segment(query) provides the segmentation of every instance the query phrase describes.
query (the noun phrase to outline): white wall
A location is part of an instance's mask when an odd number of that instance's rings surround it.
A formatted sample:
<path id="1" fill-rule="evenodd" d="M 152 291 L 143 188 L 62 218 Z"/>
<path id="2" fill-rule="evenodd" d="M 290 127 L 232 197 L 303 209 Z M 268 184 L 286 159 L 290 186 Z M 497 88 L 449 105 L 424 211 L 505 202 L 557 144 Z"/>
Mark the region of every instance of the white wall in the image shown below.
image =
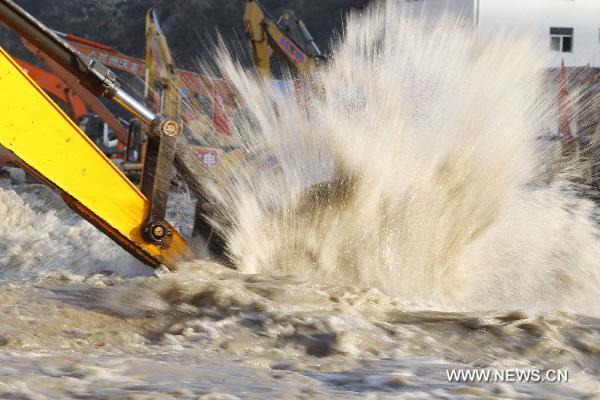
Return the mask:
<path id="1" fill-rule="evenodd" d="M 594 67 L 600 67 L 600 0 L 479 0 L 479 30 L 494 30 L 513 27 L 520 30 L 533 32 L 539 39 L 540 44 L 547 48 L 549 59 L 548 67 L 559 67 L 563 57 L 567 66 L 584 66 L 589 64 Z M 574 27 L 573 53 L 550 52 L 550 27 Z"/>

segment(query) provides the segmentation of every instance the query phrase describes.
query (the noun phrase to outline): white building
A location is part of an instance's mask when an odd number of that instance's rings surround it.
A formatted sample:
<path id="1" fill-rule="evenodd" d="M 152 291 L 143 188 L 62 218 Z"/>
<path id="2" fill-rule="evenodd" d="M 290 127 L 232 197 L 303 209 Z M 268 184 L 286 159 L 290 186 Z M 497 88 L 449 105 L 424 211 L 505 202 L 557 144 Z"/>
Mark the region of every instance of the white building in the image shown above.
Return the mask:
<path id="1" fill-rule="evenodd" d="M 425 14 L 436 15 L 445 9 L 458 13 L 480 31 L 499 31 L 509 29 L 513 29 L 535 34 L 552 55 L 548 67 L 559 67 L 562 59 L 568 67 L 583 66 L 600 67 L 600 0 L 405 0 L 413 7 L 424 8 Z"/>

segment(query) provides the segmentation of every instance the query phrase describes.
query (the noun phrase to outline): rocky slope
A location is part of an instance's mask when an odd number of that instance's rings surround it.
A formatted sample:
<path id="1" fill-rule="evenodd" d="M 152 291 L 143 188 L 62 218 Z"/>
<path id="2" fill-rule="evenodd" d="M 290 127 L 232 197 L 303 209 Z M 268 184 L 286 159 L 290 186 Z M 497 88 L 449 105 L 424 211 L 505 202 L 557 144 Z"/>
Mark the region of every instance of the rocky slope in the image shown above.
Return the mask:
<path id="1" fill-rule="evenodd" d="M 16 0 L 20 5 L 53 29 L 71 33 L 114 46 L 126 53 L 136 56 L 144 56 L 144 17 L 147 10 L 152 7 L 157 9 L 163 29 L 168 37 L 175 56 L 180 66 L 191 67 L 197 58 L 208 55 L 218 32 L 224 37 L 226 43 L 231 46 L 246 49 L 247 45 L 242 26 L 242 18 L 245 0 L 78 0 Z M 344 15 L 352 8 L 363 8 L 369 0 L 264 0 L 263 4 L 274 16 L 278 16 L 284 9 L 293 9 L 303 18 L 320 46 L 326 50 L 335 32 L 341 32 Z M 0 44 L 10 52 L 23 57 L 27 54 L 20 44 L 18 37 L 4 27 L 0 27 Z"/>

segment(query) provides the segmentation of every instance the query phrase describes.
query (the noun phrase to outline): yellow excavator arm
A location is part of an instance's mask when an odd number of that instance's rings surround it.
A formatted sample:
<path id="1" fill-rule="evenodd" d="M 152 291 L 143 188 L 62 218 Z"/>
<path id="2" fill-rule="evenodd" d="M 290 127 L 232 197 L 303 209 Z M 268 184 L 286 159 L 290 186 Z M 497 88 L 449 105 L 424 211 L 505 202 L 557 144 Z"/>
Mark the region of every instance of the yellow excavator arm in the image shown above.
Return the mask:
<path id="1" fill-rule="evenodd" d="M 176 70 L 175 63 L 171 54 L 166 37 L 163 33 L 158 20 L 155 10 L 151 9 L 147 11 L 146 20 L 146 96 L 150 87 L 155 88 L 160 85 L 161 97 L 161 112 L 175 118 L 179 118 L 181 112 L 180 108 L 182 84 Z"/>
<path id="2" fill-rule="evenodd" d="M 278 21 L 271 17 L 258 0 L 247 0 L 243 20 L 245 30 L 252 44 L 255 63 L 259 70 L 266 76 L 271 77 L 272 73 L 271 52 L 277 52 L 292 70 L 305 74 L 309 73 L 315 66 L 317 60 L 323 58 L 321 52 L 308 32 L 302 21 L 291 12 L 285 12 Z"/>
<path id="3" fill-rule="evenodd" d="M 0 111 L 0 143 L 17 156 L 17 163 L 29 172 L 53 188 L 61 195 L 68 205 L 138 258 L 147 264 L 155 267 L 161 264 L 173 266 L 182 259 L 191 257 L 192 253 L 183 237 L 171 226 L 173 234 L 169 247 L 163 248 L 159 245 L 146 242 L 142 237 L 142 230 L 150 214 L 150 202 L 95 145 L 18 65 L 4 50 L 0 48 L 0 93 L 2 93 Z"/>
<path id="4" fill-rule="evenodd" d="M 201 205 L 208 200 L 201 180 L 208 175 L 207 169 L 184 140 L 180 121 L 168 115 L 158 115 L 123 90 L 112 72 L 96 60 L 80 53 L 11 0 L 0 0 L 0 20 L 47 55 L 81 83 L 85 88 L 98 97 L 112 99 L 148 125 L 149 140 L 144 165 L 144 182 L 140 190 L 124 175 L 35 83 L 0 46 L 0 144 L 12 152 L 22 167 L 58 192 L 69 206 L 141 261 L 153 267 L 163 264 L 173 270 L 179 261 L 193 257 L 192 250 L 180 233 L 165 219 L 168 196 L 174 170 L 181 177 Z"/>

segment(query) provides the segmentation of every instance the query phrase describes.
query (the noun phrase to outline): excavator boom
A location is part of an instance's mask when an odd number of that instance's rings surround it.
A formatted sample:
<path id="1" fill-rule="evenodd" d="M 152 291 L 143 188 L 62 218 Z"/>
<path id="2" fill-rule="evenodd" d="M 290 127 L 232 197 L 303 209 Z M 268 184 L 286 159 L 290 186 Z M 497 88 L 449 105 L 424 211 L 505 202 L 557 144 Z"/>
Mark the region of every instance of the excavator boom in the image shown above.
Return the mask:
<path id="1" fill-rule="evenodd" d="M 73 93 L 73 98 L 83 102 L 88 105 L 91 109 L 107 123 L 122 143 L 126 143 L 128 134 L 127 130 L 99 99 L 82 86 L 78 81 L 76 77 L 72 75 L 64 68 L 30 43 L 23 39 L 24 46 L 30 51 L 52 71 L 68 88 L 68 93 Z M 74 121 L 78 122 L 81 117 L 87 113 L 87 108 L 83 114 L 80 109 L 75 109 L 72 115 Z M 40 80 L 33 76 L 35 81 L 40 84 Z M 45 90 L 48 89 L 43 85 L 41 85 Z"/>
<path id="2" fill-rule="evenodd" d="M 202 179 L 210 173 L 181 136 L 181 123 L 173 118 L 156 114 L 121 88 L 113 72 L 95 59 L 83 55 L 17 5 L 11 0 L 0 0 L 0 19 L 78 80 L 81 85 L 96 96 L 114 100 L 149 126 L 149 145 L 154 146 L 152 164 L 146 156 L 145 173 L 148 178 L 140 192 L 124 175 L 35 83 L 4 50 L 0 48 L 0 89 L 2 105 L 0 109 L 0 144 L 14 154 L 19 165 L 57 191 L 68 205 L 125 249 L 142 261 L 153 267 L 163 264 L 173 270 L 177 262 L 193 256 L 192 250 L 178 231 L 165 220 L 166 210 L 172 175 L 175 169 L 201 205 L 206 199 Z"/>
<path id="3" fill-rule="evenodd" d="M 150 214 L 150 202 L 91 141 L 77 126 L 18 65 L 4 50 L 0 48 L 0 91 L 3 95 L 0 110 L 0 143 L 16 155 L 18 164 L 56 190 L 68 205 L 138 258 L 147 264 L 155 267 L 161 264 L 172 266 L 182 258 L 189 257 L 193 254 L 183 238 L 175 229 L 169 248 L 162 248 L 158 245 L 146 242 L 142 236 L 142 229 Z"/>
<path id="4" fill-rule="evenodd" d="M 273 50 L 281 56 L 293 70 L 298 71 L 302 74 L 307 74 L 313 69 L 318 59 L 322 58 L 322 54 L 303 23 L 293 12 L 285 12 L 279 22 L 269 15 L 267 11 L 258 0 L 247 0 L 243 21 L 246 32 L 251 41 L 256 65 L 261 72 L 267 76 L 271 77 L 271 54 Z"/>
<path id="5" fill-rule="evenodd" d="M 48 93 L 58 100 L 67 108 L 69 116 L 76 122 L 83 116 L 89 112 L 84 100 L 77 94 L 73 92 L 69 86 L 61 79 L 55 75 L 18 58 L 14 58 L 21 68 L 25 70 L 29 76 L 33 78 L 39 86 L 43 88 Z"/>

